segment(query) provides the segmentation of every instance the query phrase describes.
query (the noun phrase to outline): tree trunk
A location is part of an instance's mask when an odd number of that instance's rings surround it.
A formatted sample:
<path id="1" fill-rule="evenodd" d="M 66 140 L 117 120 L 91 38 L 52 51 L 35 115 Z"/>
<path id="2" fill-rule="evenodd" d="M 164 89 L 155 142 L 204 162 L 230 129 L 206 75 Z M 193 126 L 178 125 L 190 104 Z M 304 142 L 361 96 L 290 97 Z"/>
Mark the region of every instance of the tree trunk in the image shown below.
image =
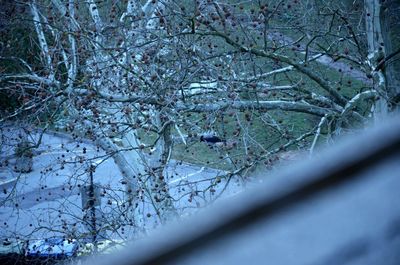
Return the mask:
<path id="1" fill-rule="evenodd" d="M 400 17 L 396 11 L 400 6 L 399 2 L 393 1 L 388 1 L 382 2 L 378 0 L 365 0 L 366 18 L 366 25 L 368 45 L 368 62 L 371 68 L 371 73 L 374 83 L 374 89 L 379 93 L 379 98 L 376 102 L 374 108 L 374 116 L 376 121 L 379 121 L 391 112 L 399 113 L 400 109 L 400 80 L 396 73 L 398 73 L 400 67 L 399 63 L 394 59 L 399 57 L 400 52 L 400 48 L 397 41 L 394 48 L 392 40 L 400 31 L 391 25 L 398 23 L 395 18 Z"/>
<path id="2" fill-rule="evenodd" d="M 156 143 L 153 154 L 151 155 L 150 164 L 152 175 L 152 185 L 151 189 L 154 191 L 154 195 L 153 199 L 158 209 L 158 214 L 163 223 L 164 222 L 176 216 L 176 210 L 172 198 L 169 193 L 169 188 L 165 176 L 165 169 L 170 159 L 172 148 L 172 141 L 171 130 L 172 122 L 168 120 L 164 114 L 157 110 L 155 110 L 152 115 L 153 121 L 159 129 L 159 137 Z"/>
<path id="3" fill-rule="evenodd" d="M 381 23 L 382 7 L 379 0 L 365 0 L 366 26 L 366 32 L 368 47 L 368 62 L 371 69 L 371 73 L 373 80 L 374 89 L 378 92 L 379 97 L 375 103 L 373 109 L 374 119 L 378 122 L 388 114 L 388 96 L 386 76 L 382 69 L 378 68 L 379 63 L 385 58 L 386 54 Z"/>
<path id="4" fill-rule="evenodd" d="M 387 85 L 387 89 L 389 98 L 389 104 L 388 102 L 389 111 L 400 112 L 400 77 L 398 73 L 400 72 L 400 56 L 399 52 L 400 46 L 400 2 L 393 0 L 388 0 L 382 3 L 381 19 L 382 35 L 386 54 L 386 58 L 396 53 L 397 53 L 394 57 L 386 61 L 383 69 L 385 73 Z"/>

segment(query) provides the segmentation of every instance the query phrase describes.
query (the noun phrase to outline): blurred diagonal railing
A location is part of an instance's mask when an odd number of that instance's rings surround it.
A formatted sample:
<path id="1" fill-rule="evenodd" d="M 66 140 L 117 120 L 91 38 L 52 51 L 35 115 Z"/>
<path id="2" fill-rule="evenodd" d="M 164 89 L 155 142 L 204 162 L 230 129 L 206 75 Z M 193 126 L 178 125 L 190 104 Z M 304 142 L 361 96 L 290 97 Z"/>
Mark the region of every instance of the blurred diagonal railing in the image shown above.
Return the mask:
<path id="1" fill-rule="evenodd" d="M 220 202 L 191 218 L 168 226 L 151 234 L 148 238 L 135 242 L 120 253 L 107 257 L 95 258 L 92 264 L 296 264 L 400 264 L 400 117 L 394 117 L 368 130 L 344 139 L 338 145 L 323 152 L 319 156 L 287 168 L 275 175 L 263 178 L 259 185 L 225 201 Z"/>

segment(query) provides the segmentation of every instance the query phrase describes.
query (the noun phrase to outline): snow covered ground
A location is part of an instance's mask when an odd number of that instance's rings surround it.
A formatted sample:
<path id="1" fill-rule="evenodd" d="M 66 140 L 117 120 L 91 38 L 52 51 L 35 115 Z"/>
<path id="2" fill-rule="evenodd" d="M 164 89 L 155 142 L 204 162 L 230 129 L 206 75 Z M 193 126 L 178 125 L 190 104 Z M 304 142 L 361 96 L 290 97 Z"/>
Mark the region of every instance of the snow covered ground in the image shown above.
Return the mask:
<path id="1" fill-rule="evenodd" d="M 149 200 L 139 204 L 139 210 L 140 216 L 135 216 L 135 220 L 129 223 L 128 206 L 124 204 L 124 194 L 125 189 L 119 169 L 112 159 L 101 149 L 95 146 L 92 142 L 85 140 L 76 140 L 69 136 L 61 133 L 43 133 L 40 147 L 34 150 L 33 171 L 26 173 L 18 173 L 13 171 L 15 161 L 13 154 L 20 130 L 11 128 L 2 131 L 2 136 L 7 144 L 2 146 L 0 174 L 0 239 L 19 237 L 23 239 L 38 239 L 61 235 L 73 237 L 81 236 L 89 233 L 91 222 L 86 217 L 88 212 L 82 210 L 81 188 L 89 183 L 89 176 L 88 169 L 91 164 L 96 164 L 96 169 L 93 176 L 94 182 L 100 187 L 101 201 L 96 217 L 97 225 L 108 231 L 104 236 L 115 238 L 130 238 L 135 235 L 139 223 L 142 228 L 151 229 L 159 225 L 154 208 Z M 175 206 L 181 216 L 189 215 L 198 209 L 212 203 L 215 199 L 225 196 L 231 196 L 242 190 L 242 182 L 236 177 L 224 179 L 225 172 L 211 168 L 207 168 L 175 161 L 171 161 L 165 172 L 171 195 L 174 199 Z M 36 143 L 39 138 L 40 132 L 30 132 L 29 140 Z"/>

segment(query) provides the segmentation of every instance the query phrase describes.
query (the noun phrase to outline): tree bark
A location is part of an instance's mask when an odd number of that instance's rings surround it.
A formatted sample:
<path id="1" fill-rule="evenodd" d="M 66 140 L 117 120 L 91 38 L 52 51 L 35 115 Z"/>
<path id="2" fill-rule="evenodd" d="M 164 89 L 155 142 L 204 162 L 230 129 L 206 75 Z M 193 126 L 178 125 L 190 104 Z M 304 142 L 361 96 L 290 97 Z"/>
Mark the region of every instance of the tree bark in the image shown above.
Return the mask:
<path id="1" fill-rule="evenodd" d="M 368 61 L 373 79 L 373 85 L 379 96 L 375 103 L 373 110 L 374 117 L 376 122 L 380 121 L 388 115 L 388 113 L 399 107 L 393 107 L 392 99 L 397 95 L 399 88 L 395 86 L 396 80 L 394 77 L 394 72 L 391 66 L 384 66 L 386 57 L 388 56 L 391 50 L 390 35 L 388 24 L 389 17 L 387 15 L 388 10 L 384 8 L 379 0 L 365 0 L 366 26 L 366 31 L 368 47 Z"/>
<path id="2" fill-rule="evenodd" d="M 400 70 L 400 43 L 399 35 L 400 33 L 400 1 L 388 0 L 382 3 L 381 19 L 382 35 L 383 41 L 384 43 L 386 56 L 382 66 L 386 77 L 388 95 L 389 99 L 388 105 L 389 111 L 400 113 L 400 78 L 399 74 Z"/>

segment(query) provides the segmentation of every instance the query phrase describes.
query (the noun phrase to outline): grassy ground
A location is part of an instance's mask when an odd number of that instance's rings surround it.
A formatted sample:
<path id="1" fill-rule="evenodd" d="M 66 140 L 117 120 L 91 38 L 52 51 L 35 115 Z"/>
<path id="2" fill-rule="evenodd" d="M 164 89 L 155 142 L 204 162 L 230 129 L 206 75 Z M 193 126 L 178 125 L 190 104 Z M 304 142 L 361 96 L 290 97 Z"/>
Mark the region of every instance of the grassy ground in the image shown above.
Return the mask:
<path id="1" fill-rule="evenodd" d="M 224 169 L 232 169 L 245 163 L 247 159 L 252 160 L 258 156 L 266 153 L 271 150 L 278 148 L 289 140 L 296 138 L 306 131 L 310 130 L 318 119 L 310 115 L 299 113 L 291 113 L 280 111 L 269 111 L 268 116 L 275 118 L 276 124 L 265 122 L 266 118 L 266 113 L 251 113 L 252 117 L 248 118 L 248 113 L 241 113 L 232 117 L 223 118 L 225 123 L 216 124 L 214 132 L 225 139 L 228 147 L 223 146 L 209 145 L 199 140 L 199 136 L 189 138 L 189 143 L 185 146 L 176 133 L 174 135 L 175 143 L 172 156 L 175 159 L 191 163 Z M 307 139 L 302 145 L 307 145 L 307 142 L 311 139 Z M 238 128 L 242 129 L 238 135 Z M 228 155 L 231 159 L 226 159 Z"/>
<path id="2" fill-rule="evenodd" d="M 199 141 L 199 137 L 195 138 L 186 146 L 179 139 L 178 134 L 174 133 L 175 142 L 173 158 L 192 163 L 226 169 L 233 169 L 233 164 L 242 165 L 248 158 L 252 159 L 257 154 L 261 154 L 274 149 L 296 138 L 315 127 L 321 119 L 315 116 L 301 113 L 278 111 L 263 113 L 253 111 L 242 112 L 234 117 L 224 116 L 224 120 L 220 120 L 210 128 L 229 142 L 237 142 L 236 147 L 228 151 L 221 148 L 211 148 L 206 144 Z M 349 99 L 359 92 L 365 89 L 365 84 L 339 71 L 317 62 L 311 62 L 307 66 L 315 73 L 322 77 L 335 87 L 339 93 Z M 308 91 L 321 95 L 328 96 L 327 92 L 321 89 L 318 84 L 296 71 L 291 71 L 286 74 L 278 75 L 273 79 L 274 85 L 283 85 L 292 84 L 302 80 L 302 87 Z M 252 58 L 252 64 L 247 65 L 240 61 L 236 64 L 237 68 L 243 67 L 237 72 L 249 72 L 253 70 L 259 74 L 273 70 L 271 60 L 264 58 Z M 230 46 L 220 39 L 212 40 L 218 47 L 215 53 L 230 50 Z M 304 59 L 289 48 L 279 52 L 297 61 Z M 241 93 L 241 98 L 256 101 L 258 96 L 249 89 L 248 92 Z M 195 115 L 187 119 L 200 120 L 199 127 L 207 132 L 207 119 L 202 119 Z M 313 137 L 308 137 L 301 144 L 290 147 L 294 149 L 309 147 Z M 284 99 L 293 96 L 284 92 L 269 96 L 268 99 Z M 242 129 L 239 135 L 235 134 L 239 123 Z M 227 153 L 231 158 L 231 162 L 226 159 Z M 275 125 L 270 124 L 272 120 L 276 121 Z M 192 132 L 183 130 L 187 135 Z M 322 133 L 327 133 L 326 127 Z M 363 108 L 368 109 L 364 103 Z M 214 116 L 224 115 L 219 113 Z M 200 129 L 197 133 L 201 133 Z"/>

